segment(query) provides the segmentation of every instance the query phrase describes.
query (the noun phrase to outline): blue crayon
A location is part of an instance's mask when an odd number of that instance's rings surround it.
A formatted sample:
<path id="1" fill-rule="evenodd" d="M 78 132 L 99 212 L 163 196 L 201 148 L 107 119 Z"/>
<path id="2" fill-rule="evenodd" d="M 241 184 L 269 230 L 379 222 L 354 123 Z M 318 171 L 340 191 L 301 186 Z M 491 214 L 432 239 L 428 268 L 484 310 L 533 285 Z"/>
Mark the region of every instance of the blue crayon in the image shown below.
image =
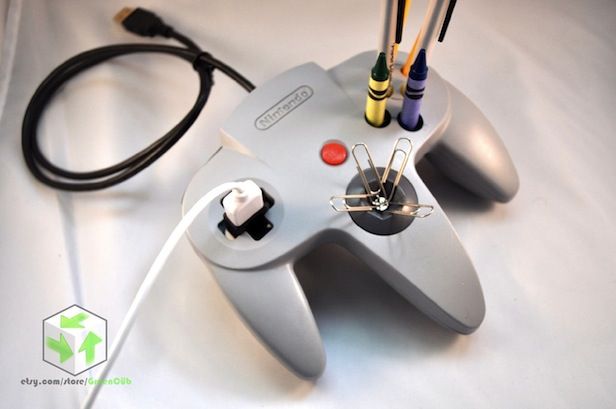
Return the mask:
<path id="1" fill-rule="evenodd" d="M 421 127 L 420 120 L 420 110 L 426 82 L 428 74 L 428 70 L 425 49 L 421 49 L 418 54 L 410 71 L 404 96 L 402 110 L 398 118 L 400 125 L 407 130 L 416 130 Z"/>

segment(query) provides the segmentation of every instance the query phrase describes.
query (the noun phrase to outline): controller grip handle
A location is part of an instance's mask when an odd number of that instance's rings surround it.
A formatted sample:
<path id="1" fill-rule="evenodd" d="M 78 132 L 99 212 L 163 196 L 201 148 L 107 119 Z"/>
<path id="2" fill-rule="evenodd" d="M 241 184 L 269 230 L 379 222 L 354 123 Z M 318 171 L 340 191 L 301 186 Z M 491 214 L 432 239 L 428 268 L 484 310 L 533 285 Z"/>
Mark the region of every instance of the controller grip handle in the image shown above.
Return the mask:
<path id="1" fill-rule="evenodd" d="M 300 377 L 308 379 L 316 378 L 321 375 L 325 367 L 325 356 L 319 332 L 313 316 L 302 289 L 296 277 L 291 264 L 283 264 L 266 269 L 248 270 L 233 270 L 214 265 L 209 266 L 223 291 L 252 331 L 279 360 Z"/>
<path id="2" fill-rule="evenodd" d="M 440 140 L 427 155 L 428 159 L 450 179 L 475 194 L 486 199 L 499 202 L 508 202 L 515 196 L 519 187 L 519 179 L 512 161 L 505 147 L 494 128 L 483 114 L 467 97 L 454 87 L 449 84 L 452 117 Z"/>

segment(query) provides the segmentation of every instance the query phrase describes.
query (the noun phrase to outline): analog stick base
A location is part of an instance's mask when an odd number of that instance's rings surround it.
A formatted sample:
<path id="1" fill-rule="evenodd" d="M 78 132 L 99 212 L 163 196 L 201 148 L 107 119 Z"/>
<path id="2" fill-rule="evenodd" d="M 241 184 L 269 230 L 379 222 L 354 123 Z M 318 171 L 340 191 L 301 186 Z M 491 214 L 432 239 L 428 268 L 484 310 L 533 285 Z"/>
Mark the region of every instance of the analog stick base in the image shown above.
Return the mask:
<path id="1" fill-rule="evenodd" d="M 412 223 L 415 218 L 407 216 L 385 212 L 377 210 L 365 211 L 349 212 L 351 219 L 360 227 L 366 231 L 378 235 L 390 235 L 398 233 L 404 230 Z M 395 192 L 392 202 L 397 203 L 406 203 L 417 204 L 418 200 L 416 192 L 409 180 L 403 175 Z M 365 189 L 359 174 L 356 174 L 347 187 L 346 194 L 365 194 Z M 364 172 L 369 177 L 368 181 L 371 188 L 374 191 L 378 190 L 378 182 L 376 178 L 372 173 L 370 169 L 365 169 Z M 372 204 L 366 199 L 346 199 L 349 206 L 367 206 Z M 384 186 L 386 191 L 389 192 L 397 175 L 397 171 L 391 170 Z M 377 167 L 378 173 L 383 174 L 385 169 L 381 167 Z"/>

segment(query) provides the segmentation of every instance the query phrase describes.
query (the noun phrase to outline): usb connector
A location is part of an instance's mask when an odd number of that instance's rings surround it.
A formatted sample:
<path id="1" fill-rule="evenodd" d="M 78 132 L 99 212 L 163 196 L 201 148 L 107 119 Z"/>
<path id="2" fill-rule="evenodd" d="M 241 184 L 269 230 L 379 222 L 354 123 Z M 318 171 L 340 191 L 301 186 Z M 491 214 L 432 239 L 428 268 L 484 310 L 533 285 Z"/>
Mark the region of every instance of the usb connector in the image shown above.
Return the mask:
<path id="1" fill-rule="evenodd" d="M 224 198 L 222 202 L 227 219 L 236 227 L 244 225 L 249 219 L 260 211 L 264 206 L 263 194 L 261 189 L 253 180 L 248 180 L 238 183 L 238 187 L 234 189 Z"/>
<path id="2" fill-rule="evenodd" d="M 138 35 L 151 37 L 158 36 L 169 37 L 169 33 L 173 30 L 171 26 L 167 25 L 161 18 L 151 11 L 141 8 L 135 8 L 125 7 L 114 16 L 114 21 L 120 24 L 128 31 Z"/>

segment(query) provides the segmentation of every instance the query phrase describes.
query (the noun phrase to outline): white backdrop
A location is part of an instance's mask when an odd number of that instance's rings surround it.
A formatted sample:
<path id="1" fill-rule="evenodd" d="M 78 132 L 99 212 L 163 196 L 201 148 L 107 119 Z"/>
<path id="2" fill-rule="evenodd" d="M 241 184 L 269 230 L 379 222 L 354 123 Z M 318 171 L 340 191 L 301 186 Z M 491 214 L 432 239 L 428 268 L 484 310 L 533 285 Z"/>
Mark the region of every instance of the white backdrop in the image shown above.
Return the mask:
<path id="1" fill-rule="evenodd" d="M 477 333 L 465 338 L 436 327 L 363 266 L 332 248 L 324 249 L 322 258 L 305 261 L 299 268 L 324 341 L 328 362 L 324 376 L 315 383 L 299 380 L 280 365 L 246 329 L 186 240 L 181 242 L 142 313 L 112 374 L 132 378 L 132 386 L 103 388 L 98 407 L 258 407 L 351 408 L 467 407 L 606 408 L 616 406 L 616 221 L 616 161 L 616 74 L 616 2 L 609 0 L 578 1 L 566 0 L 500 2 L 469 0 L 459 2 L 445 42 L 436 47 L 431 65 L 478 104 L 500 133 L 519 171 L 522 186 L 517 197 L 507 205 L 486 203 L 445 180 L 426 162 L 420 169 L 457 230 L 478 271 L 486 297 L 487 317 Z M 246 93 L 219 73 L 210 100 L 196 124 L 170 152 L 139 176 L 115 188 L 96 193 L 72 194 L 56 192 L 34 181 L 21 160 L 20 129 L 24 109 L 36 86 L 55 66 L 80 51 L 113 43 L 146 41 L 124 32 L 110 20 L 124 2 L 42 1 L 0 2 L 2 52 L 0 62 L 0 303 L 1 312 L 0 391 L 3 407 L 75 408 L 86 393 L 84 387 L 21 386 L 20 379 L 64 376 L 41 360 L 41 319 L 76 302 L 108 319 L 110 338 L 114 336 L 142 277 L 180 215 L 180 197 L 191 176 L 217 147 L 217 129 Z M 379 5 L 374 1 L 292 1 L 143 1 L 205 49 L 248 76 L 257 86 L 281 71 L 309 60 L 328 68 L 377 44 Z M 86 170 L 115 162 L 160 136 L 186 112 L 196 95 L 197 78 L 188 64 L 165 56 L 133 56 L 91 70 L 66 86 L 53 102 L 40 127 L 40 142 L 53 161 L 74 169 Z M 409 47 L 426 1 L 415 0 L 405 39 Z"/>

